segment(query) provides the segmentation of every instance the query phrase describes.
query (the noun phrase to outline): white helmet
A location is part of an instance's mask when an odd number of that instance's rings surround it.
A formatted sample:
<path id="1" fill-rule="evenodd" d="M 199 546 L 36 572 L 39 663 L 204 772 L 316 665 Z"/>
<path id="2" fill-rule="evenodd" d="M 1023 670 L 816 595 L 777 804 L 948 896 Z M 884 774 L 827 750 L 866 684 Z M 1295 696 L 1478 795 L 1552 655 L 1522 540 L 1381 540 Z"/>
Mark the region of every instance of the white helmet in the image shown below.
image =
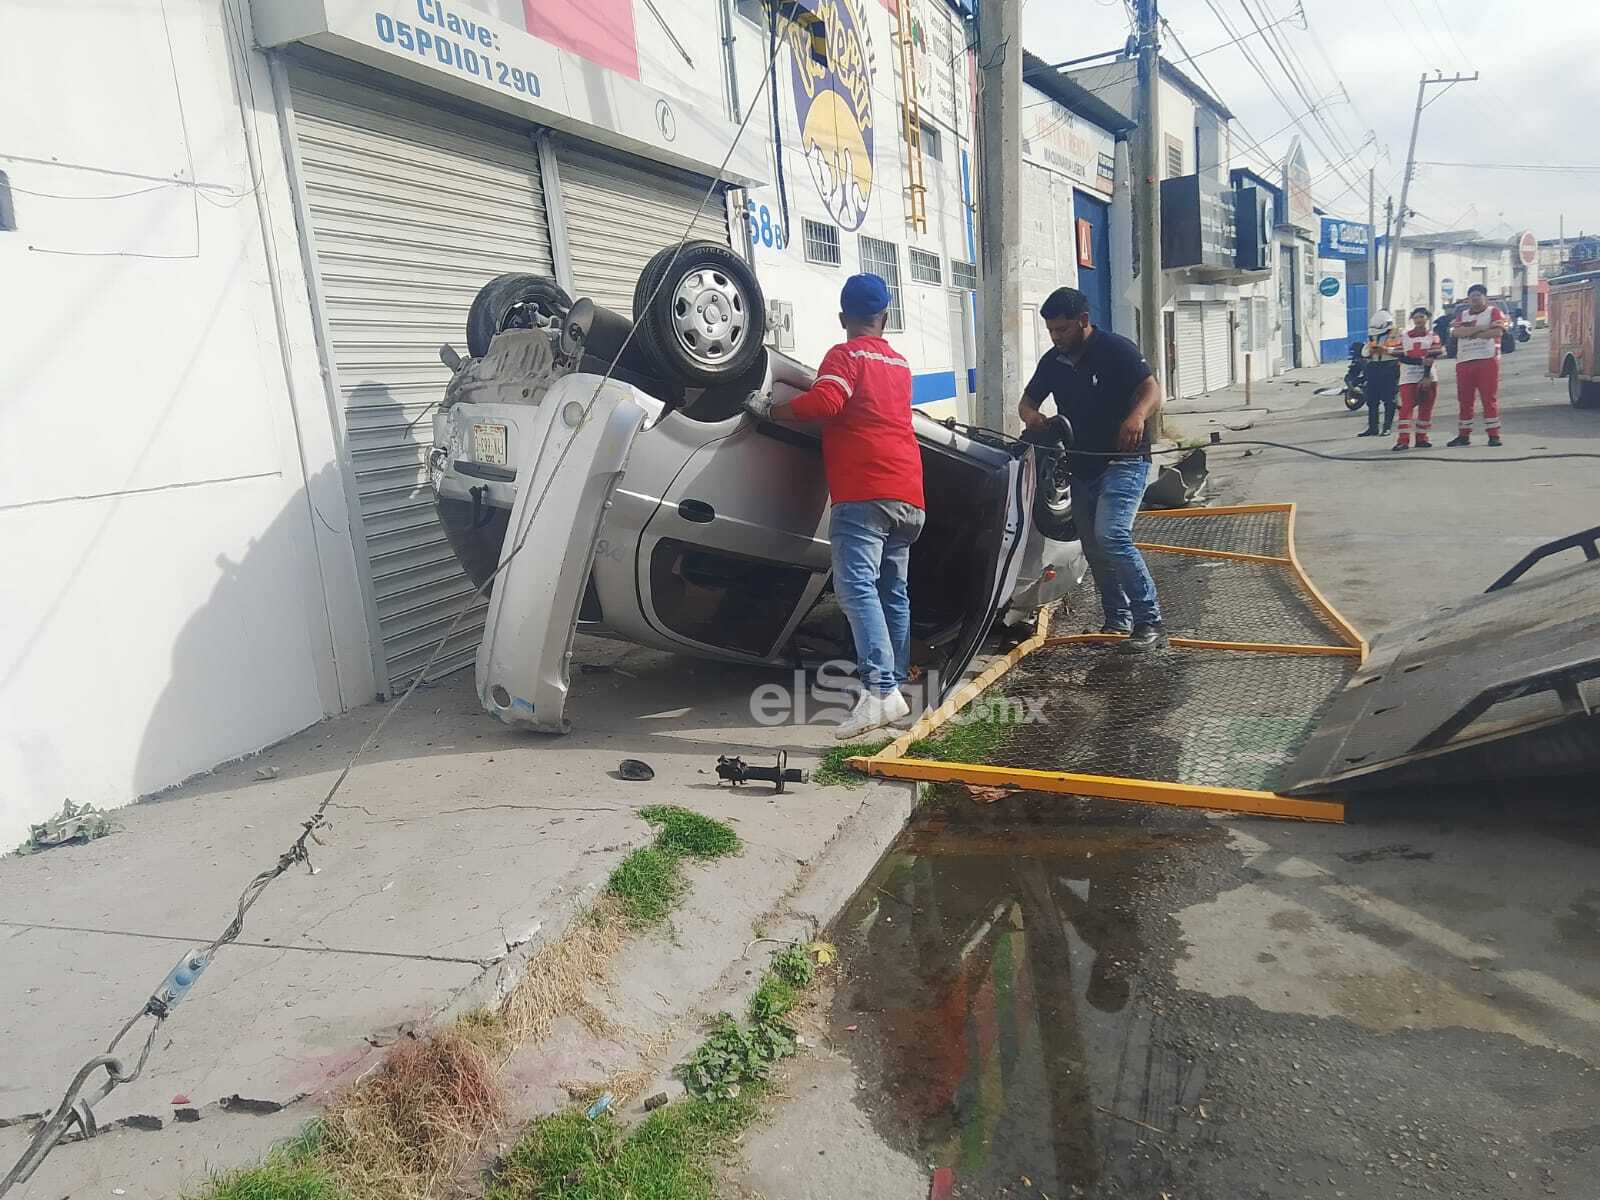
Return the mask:
<path id="1" fill-rule="evenodd" d="M 1380 309 L 1372 315 L 1369 321 L 1369 333 L 1375 336 L 1390 332 L 1393 328 L 1395 323 L 1392 313 L 1386 309 Z"/>

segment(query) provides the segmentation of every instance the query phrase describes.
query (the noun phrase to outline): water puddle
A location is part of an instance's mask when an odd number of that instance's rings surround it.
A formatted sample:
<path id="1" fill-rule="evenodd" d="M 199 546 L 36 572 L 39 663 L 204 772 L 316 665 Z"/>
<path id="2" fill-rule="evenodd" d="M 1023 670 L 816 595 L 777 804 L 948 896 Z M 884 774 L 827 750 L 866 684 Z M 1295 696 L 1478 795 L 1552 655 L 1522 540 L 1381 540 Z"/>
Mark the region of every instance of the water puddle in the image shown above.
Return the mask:
<path id="1" fill-rule="evenodd" d="M 1140 974 L 1153 944 L 1172 941 L 1165 913 L 1151 909 L 1152 896 L 1196 845 L 1222 840 L 1220 832 L 1196 814 L 1153 812 L 1046 797 L 1014 797 L 987 808 L 955 797 L 919 815 L 837 923 L 833 934 L 846 970 L 832 1012 L 833 1042 L 848 1052 L 864 1085 L 863 1102 L 883 1138 L 934 1168 L 952 1169 L 957 1197 L 1124 1195 L 1130 1187 L 1172 1177 L 1162 1138 L 1198 1099 L 1202 1071 L 1164 1047 L 1164 1013 L 1141 989 Z"/>

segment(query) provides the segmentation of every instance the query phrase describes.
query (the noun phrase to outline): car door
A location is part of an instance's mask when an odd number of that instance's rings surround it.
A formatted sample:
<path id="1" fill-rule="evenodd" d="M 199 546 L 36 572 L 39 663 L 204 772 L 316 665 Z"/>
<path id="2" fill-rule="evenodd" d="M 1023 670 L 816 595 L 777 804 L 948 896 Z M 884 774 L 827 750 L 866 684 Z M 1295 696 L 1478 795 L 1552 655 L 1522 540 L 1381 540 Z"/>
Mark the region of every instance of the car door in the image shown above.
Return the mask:
<path id="1" fill-rule="evenodd" d="M 741 414 L 719 424 L 717 437 L 695 451 L 663 494 L 659 505 L 641 534 L 636 556 L 636 577 L 642 615 L 661 635 L 694 651 L 749 661 L 780 661 L 791 632 L 827 584 L 831 555 L 826 531 L 828 496 L 818 436 L 811 431 L 753 419 Z"/>

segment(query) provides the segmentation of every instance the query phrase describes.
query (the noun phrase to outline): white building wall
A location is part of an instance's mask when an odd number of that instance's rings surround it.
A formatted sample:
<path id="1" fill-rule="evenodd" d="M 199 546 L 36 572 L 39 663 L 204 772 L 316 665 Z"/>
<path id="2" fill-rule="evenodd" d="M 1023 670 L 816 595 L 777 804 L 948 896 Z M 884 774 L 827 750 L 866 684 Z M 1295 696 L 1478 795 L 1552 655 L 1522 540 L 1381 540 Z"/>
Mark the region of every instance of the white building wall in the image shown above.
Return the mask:
<path id="1" fill-rule="evenodd" d="M 0 12 L 0 162 L 13 184 L 18 229 L 0 233 L 0 436 L 14 451 L 0 486 L 0 556 L 6 564 L 0 622 L 0 842 L 13 843 L 67 800 L 114 807 L 264 745 L 372 695 L 372 672 L 335 442 L 317 362 L 266 65 L 260 55 L 243 53 L 216 0 L 156 0 L 127 0 L 115 6 L 7 5 Z M 240 92 L 261 152 L 259 174 L 251 171 Z M 65 74 L 50 47 L 71 47 L 75 70 Z"/>
<path id="2" fill-rule="evenodd" d="M 967 370 L 976 366 L 971 343 L 972 297 L 962 298 L 962 321 L 953 319 L 951 260 L 976 261 L 969 231 L 971 185 L 963 182 L 963 154 L 971 171 L 971 80 L 964 27 L 940 0 L 920 0 L 915 6 L 928 40 L 916 60 L 923 119 L 939 131 L 939 158 L 922 155 L 926 231 L 908 227 L 904 194 L 909 149 L 901 133 L 900 51 L 894 40 L 895 18 L 879 0 L 837 0 L 865 29 L 871 81 L 871 185 L 864 213 L 841 222 L 823 197 L 824 180 L 805 156 L 789 47 L 781 50 L 776 61 L 784 190 L 780 195 L 769 99 L 752 132 L 766 141 L 769 186 L 750 189 L 756 267 L 767 297 L 794 305 L 796 358 L 813 365 L 843 336 L 837 319 L 839 290 L 847 276 L 869 268 L 862 261 L 861 237 L 868 236 L 895 246 L 904 315 L 902 327 L 886 335 L 912 364 L 919 404 L 933 412 L 971 414 L 965 409 Z M 760 86 L 770 55 L 767 30 L 746 16 L 754 7 L 740 4 L 735 29 L 740 95 L 746 104 Z M 839 237 L 840 263 L 828 266 L 807 261 L 803 233 L 807 218 L 835 228 Z M 942 284 L 926 284 L 912 279 L 909 248 L 939 255 Z M 768 236 L 768 229 L 784 227 L 784 199 L 789 213 L 784 237 Z"/>

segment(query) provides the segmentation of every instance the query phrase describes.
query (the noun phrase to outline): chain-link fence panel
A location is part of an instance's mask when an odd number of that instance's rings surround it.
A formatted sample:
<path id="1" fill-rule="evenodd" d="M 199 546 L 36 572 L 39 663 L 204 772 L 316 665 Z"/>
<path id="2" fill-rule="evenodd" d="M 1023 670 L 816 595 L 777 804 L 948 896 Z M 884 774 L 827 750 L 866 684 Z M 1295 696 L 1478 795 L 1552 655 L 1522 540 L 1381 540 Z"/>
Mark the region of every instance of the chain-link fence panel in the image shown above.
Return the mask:
<path id="1" fill-rule="evenodd" d="M 1007 726 L 986 764 L 1035 770 L 1078 773 L 1206 786 L 1272 790 L 1280 769 L 1292 759 L 1357 666 L 1356 658 L 1172 648 L 1128 654 L 1110 642 L 1050 646 L 1034 652 L 1010 671 L 990 694 L 988 712 L 1003 711 L 1024 718 Z M 995 692 L 1010 702 L 1002 711 Z"/>
<path id="2" fill-rule="evenodd" d="M 1137 542 L 1279 557 L 1288 556 L 1289 532 L 1289 511 L 1276 511 L 1206 515 L 1186 515 L 1204 510 L 1178 510 L 1173 514 L 1141 514 L 1135 522 L 1133 539 Z"/>

